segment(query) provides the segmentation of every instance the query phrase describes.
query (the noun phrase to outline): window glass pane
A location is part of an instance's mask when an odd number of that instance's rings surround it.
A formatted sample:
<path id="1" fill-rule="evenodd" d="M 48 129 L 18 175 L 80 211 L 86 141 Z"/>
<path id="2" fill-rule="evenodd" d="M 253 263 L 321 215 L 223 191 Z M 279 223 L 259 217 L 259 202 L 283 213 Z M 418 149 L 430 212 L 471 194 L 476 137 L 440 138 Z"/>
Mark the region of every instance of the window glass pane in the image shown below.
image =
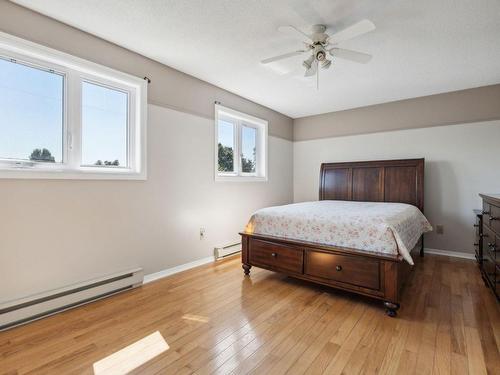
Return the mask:
<path id="1" fill-rule="evenodd" d="M 242 173 L 256 173 L 256 144 L 257 130 L 254 128 L 242 125 L 242 131 L 241 148 L 242 152 L 241 159 Z"/>
<path id="2" fill-rule="evenodd" d="M 83 81 L 82 86 L 82 165 L 117 167 L 128 167 L 127 147 L 128 141 L 128 94 L 122 91 Z"/>
<path id="3" fill-rule="evenodd" d="M 234 172 L 234 125 L 230 122 L 222 120 L 219 120 L 218 125 L 218 172 Z"/>
<path id="4" fill-rule="evenodd" d="M 62 163 L 63 133 L 63 108 L 64 76 L 18 63 L 0 59 L 0 158 L 7 159 L 27 160 Z"/>

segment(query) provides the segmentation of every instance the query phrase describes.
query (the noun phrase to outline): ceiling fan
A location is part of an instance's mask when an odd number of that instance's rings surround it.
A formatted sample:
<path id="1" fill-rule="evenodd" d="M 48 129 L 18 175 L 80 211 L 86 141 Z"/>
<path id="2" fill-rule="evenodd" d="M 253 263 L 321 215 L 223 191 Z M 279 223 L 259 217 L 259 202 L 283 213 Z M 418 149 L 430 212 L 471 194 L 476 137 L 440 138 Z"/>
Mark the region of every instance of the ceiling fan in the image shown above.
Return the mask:
<path id="1" fill-rule="evenodd" d="M 262 60 L 261 64 L 267 64 L 295 56 L 301 55 L 307 53 L 312 53 L 301 65 L 306 69 L 304 77 L 317 76 L 317 87 L 319 88 L 319 66 L 323 69 L 328 69 L 331 65 L 332 61 L 327 57 L 339 58 L 359 63 L 366 63 L 370 61 L 372 56 L 365 53 L 336 47 L 340 43 L 349 40 L 374 30 L 376 26 L 370 21 L 366 19 L 354 24 L 340 31 L 334 33 L 330 35 L 327 26 L 319 24 L 311 26 L 311 33 L 308 34 L 291 25 L 278 27 L 278 31 L 291 35 L 304 42 L 304 48 Z"/>

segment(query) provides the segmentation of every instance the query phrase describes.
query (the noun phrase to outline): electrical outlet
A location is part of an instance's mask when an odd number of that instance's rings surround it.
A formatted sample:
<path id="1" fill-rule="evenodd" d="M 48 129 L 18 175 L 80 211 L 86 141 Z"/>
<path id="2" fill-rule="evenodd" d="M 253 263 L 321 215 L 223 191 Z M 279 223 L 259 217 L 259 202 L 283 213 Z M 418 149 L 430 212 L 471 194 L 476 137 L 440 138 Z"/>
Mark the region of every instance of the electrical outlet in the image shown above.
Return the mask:
<path id="1" fill-rule="evenodd" d="M 436 234 L 444 234 L 444 226 L 442 225 L 436 225 Z"/>
<path id="2" fill-rule="evenodd" d="M 205 228 L 200 228 L 199 234 L 200 238 L 200 240 L 203 240 L 205 237 Z"/>

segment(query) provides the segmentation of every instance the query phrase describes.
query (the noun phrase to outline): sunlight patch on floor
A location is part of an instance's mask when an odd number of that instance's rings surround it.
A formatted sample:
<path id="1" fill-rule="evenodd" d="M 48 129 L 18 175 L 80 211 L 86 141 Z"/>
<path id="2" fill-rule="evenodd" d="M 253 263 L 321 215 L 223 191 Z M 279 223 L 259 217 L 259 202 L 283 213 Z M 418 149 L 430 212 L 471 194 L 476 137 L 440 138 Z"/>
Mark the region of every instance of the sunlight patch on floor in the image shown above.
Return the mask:
<path id="1" fill-rule="evenodd" d="M 97 375 L 118 375 L 125 374 L 142 365 L 158 355 L 169 349 L 169 346 L 159 331 L 153 333 L 114 353 L 98 361 L 93 364 L 94 374 Z"/>
<path id="2" fill-rule="evenodd" d="M 182 319 L 189 320 L 206 323 L 207 322 L 209 321 L 209 318 L 204 316 L 197 315 L 191 314 L 186 314 L 182 316 Z"/>

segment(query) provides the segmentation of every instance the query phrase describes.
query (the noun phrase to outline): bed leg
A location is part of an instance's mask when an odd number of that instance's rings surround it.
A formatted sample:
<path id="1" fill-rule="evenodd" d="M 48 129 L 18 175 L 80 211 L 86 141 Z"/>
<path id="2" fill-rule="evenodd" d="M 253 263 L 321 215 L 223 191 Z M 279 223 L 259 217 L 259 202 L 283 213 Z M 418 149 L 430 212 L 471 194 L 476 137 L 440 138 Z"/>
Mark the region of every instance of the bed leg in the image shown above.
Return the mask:
<path id="1" fill-rule="evenodd" d="M 424 257 L 424 237 L 422 234 L 421 242 L 420 257 Z"/>
<path id="2" fill-rule="evenodd" d="M 386 314 L 391 317 L 396 317 L 397 313 L 397 311 L 400 307 L 401 306 L 397 303 L 390 302 L 385 300 L 384 305 L 386 309 Z"/>
<path id="3" fill-rule="evenodd" d="M 245 275 L 249 275 L 250 274 L 250 270 L 252 266 L 247 264 L 242 264 L 242 269 L 243 267 L 244 273 Z"/>

